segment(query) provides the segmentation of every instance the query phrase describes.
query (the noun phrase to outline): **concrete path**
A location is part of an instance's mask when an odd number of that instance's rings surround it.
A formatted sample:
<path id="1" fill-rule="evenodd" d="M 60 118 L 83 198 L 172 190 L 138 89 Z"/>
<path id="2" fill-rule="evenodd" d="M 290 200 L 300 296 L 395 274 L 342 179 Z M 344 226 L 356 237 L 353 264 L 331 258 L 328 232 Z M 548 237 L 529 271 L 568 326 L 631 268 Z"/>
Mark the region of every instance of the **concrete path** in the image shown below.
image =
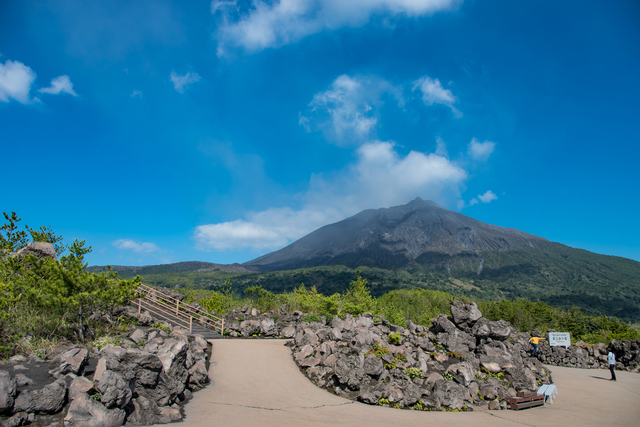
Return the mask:
<path id="1" fill-rule="evenodd" d="M 618 382 L 607 381 L 610 372 L 603 370 L 587 370 L 553 367 L 553 378 L 559 392 L 554 404 L 520 411 L 509 410 L 455 413 L 402 410 L 372 406 L 346 400 L 314 386 L 298 369 L 292 359 L 290 349 L 284 346 L 285 340 L 213 340 L 212 363 L 209 374 L 214 382 L 205 389 L 195 393 L 192 401 L 186 405 L 186 419 L 182 426 L 326 426 L 330 425 L 349 426 L 430 426 L 471 425 L 475 427 L 514 426 L 640 426 L 640 375 L 618 371 Z"/>

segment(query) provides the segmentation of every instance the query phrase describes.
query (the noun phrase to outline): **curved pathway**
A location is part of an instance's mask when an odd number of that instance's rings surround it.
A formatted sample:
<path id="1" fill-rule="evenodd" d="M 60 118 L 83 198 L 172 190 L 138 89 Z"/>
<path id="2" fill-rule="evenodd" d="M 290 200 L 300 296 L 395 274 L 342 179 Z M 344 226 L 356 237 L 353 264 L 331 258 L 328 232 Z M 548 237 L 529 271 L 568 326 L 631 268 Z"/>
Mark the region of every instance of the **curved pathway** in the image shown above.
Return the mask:
<path id="1" fill-rule="evenodd" d="M 471 425 L 475 427 L 512 426 L 625 426 L 638 425 L 640 418 L 640 375 L 626 372 L 617 372 L 618 382 L 606 381 L 610 372 L 603 370 L 588 370 L 552 367 L 554 380 L 559 392 L 554 404 L 520 411 L 507 410 L 457 413 L 411 411 L 372 406 L 344 399 L 316 387 L 298 369 L 292 359 L 290 349 L 284 346 L 285 340 L 212 340 L 212 363 L 209 373 L 213 383 L 205 389 L 197 392 L 186 407 L 186 418 L 182 425 L 187 426 L 314 426 L 340 425 L 345 426 L 387 426 L 391 425 L 420 426 Z"/>

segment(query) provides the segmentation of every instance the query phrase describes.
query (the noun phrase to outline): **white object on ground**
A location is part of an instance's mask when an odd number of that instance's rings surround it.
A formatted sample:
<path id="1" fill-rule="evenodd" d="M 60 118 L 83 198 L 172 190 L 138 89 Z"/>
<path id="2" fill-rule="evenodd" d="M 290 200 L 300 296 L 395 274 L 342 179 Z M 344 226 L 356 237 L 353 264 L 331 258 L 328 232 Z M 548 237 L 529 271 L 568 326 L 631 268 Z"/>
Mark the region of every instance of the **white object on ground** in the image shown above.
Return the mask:
<path id="1" fill-rule="evenodd" d="M 547 398 L 549 398 L 549 403 L 553 405 L 553 400 L 557 395 L 557 387 L 554 385 L 543 385 L 538 389 L 537 393 L 540 394 L 544 394 L 546 403 Z"/>

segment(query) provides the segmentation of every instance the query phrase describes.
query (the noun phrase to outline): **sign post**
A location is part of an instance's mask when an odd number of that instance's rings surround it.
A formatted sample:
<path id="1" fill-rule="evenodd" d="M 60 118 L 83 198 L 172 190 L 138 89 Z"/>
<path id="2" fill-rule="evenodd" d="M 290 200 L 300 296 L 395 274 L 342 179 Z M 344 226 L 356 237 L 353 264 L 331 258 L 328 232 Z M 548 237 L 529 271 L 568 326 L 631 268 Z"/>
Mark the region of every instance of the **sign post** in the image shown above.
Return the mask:
<path id="1" fill-rule="evenodd" d="M 550 346 L 563 346 L 567 349 L 571 344 L 570 333 L 566 332 L 548 332 L 548 341 Z"/>

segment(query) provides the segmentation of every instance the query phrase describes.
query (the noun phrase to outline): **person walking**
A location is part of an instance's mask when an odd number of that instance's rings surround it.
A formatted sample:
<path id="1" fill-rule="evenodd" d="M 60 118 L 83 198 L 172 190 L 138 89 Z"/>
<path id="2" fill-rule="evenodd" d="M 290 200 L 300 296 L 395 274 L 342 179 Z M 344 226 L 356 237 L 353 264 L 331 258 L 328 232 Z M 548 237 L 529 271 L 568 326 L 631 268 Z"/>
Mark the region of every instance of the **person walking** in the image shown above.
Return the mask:
<path id="1" fill-rule="evenodd" d="M 611 349 L 610 350 L 608 354 L 608 366 L 611 373 L 611 377 L 610 381 L 617 381 L 615 373 L 616 358 L 615 355 Z"/>
<path id="2" fill-rule="evenodd" d="M 537 337 L 532 337 L 529 341 L 533 346 L 533 350 L 531 354 L 533 357 L 537 352 L 538 345 L 541 340 L 544 340 L 544 338 L 535 336 Z"/>

